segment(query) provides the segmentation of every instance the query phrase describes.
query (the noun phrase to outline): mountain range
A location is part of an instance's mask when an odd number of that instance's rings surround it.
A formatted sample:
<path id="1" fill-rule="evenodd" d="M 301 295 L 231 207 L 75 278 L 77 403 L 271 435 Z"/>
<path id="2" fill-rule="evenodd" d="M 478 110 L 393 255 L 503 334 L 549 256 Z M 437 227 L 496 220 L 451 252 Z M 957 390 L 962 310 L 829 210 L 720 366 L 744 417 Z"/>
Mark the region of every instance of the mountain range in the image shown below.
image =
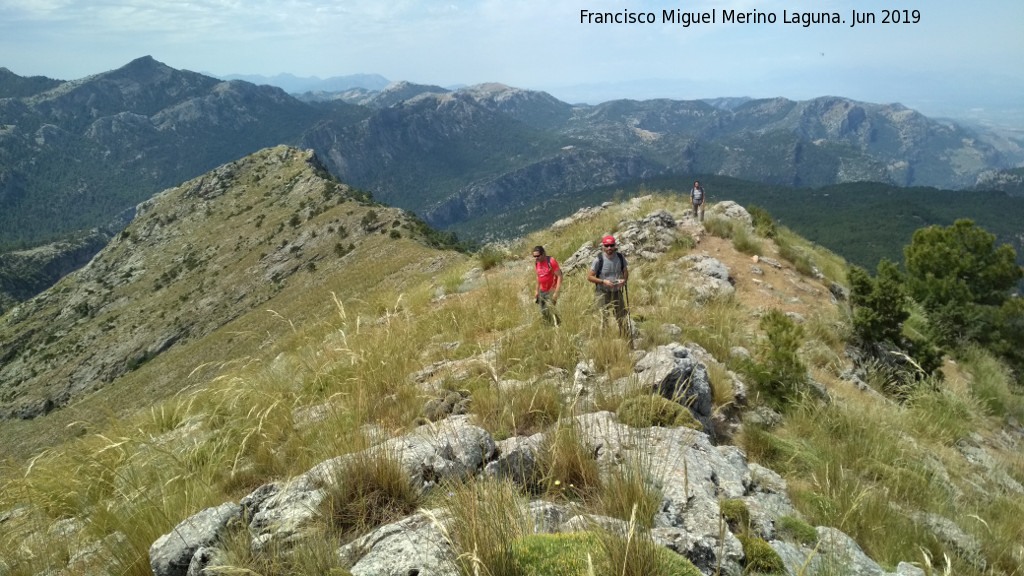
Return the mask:
<path id="1" fill-rule="evenodd" d="M 174 69 L 145 56 L 121 68 L 73 81 L 21 77 L 0 68 L 0 253 L 7 253 L 0 277 L 0 311 L 42 289 L 89 258 L 85 253 L 65 258 L 76 237 L 112 237 L 131 219 L 136 205 L 160 191 L 263 148 L 284 144 L 312 149 L 331 174 L 389 205 L 412 211 L 432 226 L 481 240 L 509 238 L 573 212 L 581 199 L 669 179 L 685 191 L 687 178 L 726 177 L 801 192 L 835 184 L 868 181 L 894 185 L 976 190 L 997 189 L 1020 195 L 1019 174 L 1011 170 L 1024 159 L 1024 144 L 1013 136 L 929 118 L 898 104 L 871 104 L 833 96 L 808 100 L 725 98 L 702 100 L 615 100 L 596 105 L 571 105 L 547 94 L 493 83 L 456 89 L 397 81 L 381 88 L 382 77 L 349 77 L 295 96 L 275 87 Z"/>
<path id="2" fill-rule="evenodd" d="M 721 99 L 715 101 L 619 100 L 596 105 L 570 105 L 546 94 L 492 83 L 455 90 L 397 82 L 381 90 L 359 89 L 345 97 L 305 102 L 277 88 L 176 70 L 145 56 L 119 69 L 68 82 L 17 76 L 4 69 L 0 80 L 0 248 L 28 247 L 102 224 L 163 189 L 265 147 L 287 143 L 313 149 L 334 175 L 392 205 L 413 211 L 435 226 L 448 229 L 473 218 L 499 218 L 510 208 L 521 208 L 553 195 L 572 195 L 588 189 L 668 175 L 713 174 L 800 188 L 867 180 L 896 184 L 959 188 L 974 186 L 982 176 L 1017 165 L 1024 157 L 1020 141 L 928 118 L 902 106 L 865 103 L 827 96 L 808 101 Z"/>

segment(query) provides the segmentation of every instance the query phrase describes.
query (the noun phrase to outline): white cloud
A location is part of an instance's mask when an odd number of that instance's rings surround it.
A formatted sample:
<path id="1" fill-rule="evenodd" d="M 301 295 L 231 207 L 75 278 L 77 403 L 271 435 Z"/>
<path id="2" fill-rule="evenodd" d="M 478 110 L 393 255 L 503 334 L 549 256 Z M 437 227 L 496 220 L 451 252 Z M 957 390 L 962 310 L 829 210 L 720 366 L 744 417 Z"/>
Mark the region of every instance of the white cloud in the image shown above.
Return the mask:
<path id="1" fill-rule="evenodd" d="M 687 27 L 667 24 L 621 25 L 580 24 L 579 10 L 619 12 L 624 9 L 660 13 L 664 10 L 723 11 L 835 11 L 846 17 L 851 9 L 876 12 L 895 7 L 889 0 L 700 0 L 682 4 L 663 0 L 453 0 L 438 2 L 422 0 L 194 0 L 186 1 L 0 0 L 0 64 L 24 75 L 76 78 L 114 68 L 146 53 L 174 67 L 221 74 L 242 73 L 328 76 L 370 72 L 423 83 L 445 84 L 496 81 L 524 87 L 554 90 L 580 84 L 618 84 L 624 90 L 652 79 L 661 81 L 670 97 L 695 97 L 755 94 L 799 97 L 856 92 L 858 97 L 889 101 L 905 100 L 926 81 L 943 81 L 966 74 L 1006 77 L 1001 87 L 1024 87 L 1024 68 L 1017 62 L 1024 51 L 1024 3 L 1013 0 L 979 0 L 968 5 L 951 0 L 936 0 L 915 7 L 921 12 L 921 23 L 865 26 L 823 25 L 700 24 Z M 963 99 L 966 107 L 982 88 L 966 80 L 953 83 L 949 96 Z M 914 85 L 900 83 L 899 78 L 914 76 Z"/>

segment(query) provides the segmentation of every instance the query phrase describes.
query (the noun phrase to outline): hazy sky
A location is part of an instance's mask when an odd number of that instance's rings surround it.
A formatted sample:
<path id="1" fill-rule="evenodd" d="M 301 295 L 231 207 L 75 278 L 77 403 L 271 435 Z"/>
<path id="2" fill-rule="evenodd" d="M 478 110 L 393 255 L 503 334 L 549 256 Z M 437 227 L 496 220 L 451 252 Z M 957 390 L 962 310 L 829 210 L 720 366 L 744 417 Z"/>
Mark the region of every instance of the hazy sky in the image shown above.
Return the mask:
<path id="1" fill-rule="evenodd" d="M 247 74 L 327 77 L 372 72 L 390 79 L 449 86 L 494 81 L 525 88 L 546 90 L 563 100 L 596 102 L 616 97 L 685 99 L 726 96 L 809 98 L 828 94 L 876 102 L 900 102 L 934 114 L 944 106 L 954 109 L 1024 108 L 1024 0 L 858 0 L 700 0 L 687 2 L 554 0 L 456 0 L 431 2 L 408 0 L 133 0 L 0 0 L 0 64 L 20 75 L 74 79 L 120 67 L 138 56 L 149 55 L 173 67 L 218 75 Z M 656 23 L 581 23 L 581 12 L 653 12 Z M 716 22 L 684 25 L 662 22 L 662 11 L 715 12 Z M 845 22 L 836 24 L 783 23 L 797 12 L 837 12 Z M 776 23 L 723 23 L 724 11 L 753 12 L 775 15 Z M 920 15 L 918 23 L 882 23 L 885 9 L 898 9 L 900 17 Z M 875 14 L 876 23 L 851 26 L 853 11 Z"/>

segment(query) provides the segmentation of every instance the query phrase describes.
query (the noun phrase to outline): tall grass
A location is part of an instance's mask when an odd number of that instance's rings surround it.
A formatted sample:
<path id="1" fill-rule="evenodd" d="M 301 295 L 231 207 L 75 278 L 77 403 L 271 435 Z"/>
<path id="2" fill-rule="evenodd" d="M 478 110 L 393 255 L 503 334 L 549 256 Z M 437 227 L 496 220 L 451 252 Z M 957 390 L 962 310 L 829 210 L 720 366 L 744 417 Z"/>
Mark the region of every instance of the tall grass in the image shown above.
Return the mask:
<path id="1" fill-rule="evenodd" d="M 988 413 L 999 418 L 1010 416 L 1019 419 L 1024 418 L 1024 396 L 1014 390 L 1012 377 L 1007 367 L 982 348 L 973 346 L 964 350 L 960 359 L 971 376 L 970 388 L 972 393 L 985 407 Z"/>
<path id="2" fill-rule="evenodd" d="M 971 422 L 983 407 L 948 391 L 924 389 L 909 406 L 848 403 L 841 405 L 822 405 L 806 400 L 787 413 L 785 426 L 775 431 L 747 429 L 741 440 L 750 457 L 782 473 L 788 479 L 794 503 L 813 525 L 835 526 L 853 537 L 872 558 L 887 566 L 919 556 L 922 549 L 934 558 L 949 554 L 957 574 L 982 574 L 945 547 L 932 533 L 912 520 L 906 510 L 924 510 L 950 518 L 963 518 L 977 507 L 973 496 L 965 501 L 956 501 L 945 483 L 935 481 L 934 465 L 927 462 L 928 455 L 950 444 L 974 426 Z M 1020 528 L 1007 525 L 990 508 L 976 516 L 985 522 L 960 523 L 964 529 L 987 525 L 985 542 L 994 543 L 994 557 L 1012 558 L 1014 547 L 1001 537 L 996 544 L 990 531 L 1007 530 L 1015 534 Z"/>
<path id="3" fill-rule="evenodd" d="M 453 546 L 457 553 L 457 564 L 462 575 L 469 576 L 484 574 L 491 576 L 523 576 L 525 573 L 514 544 L 533 529 L 526 506 L 526 501 L 513 484 L 501 481 L 471 480 L 465 483 L 449 487 L 450 494 L 443 508 L 451 519 L 448 529 Z"/>
<path id="4" fill-rule="evenodd" d="M 372 435 L 400 435 L 419 423 L 426 400 L 450 389 L 469 396 L 473 420 L 498 437 L 545 432 L 538 463 L 542 473 L 529 494 L 511 484 L 475 479 L 429 496 L 442 499 L 463 574 L 525 574 L 533 565 L 527 499 L 540 493 L 586 511 L 622 519 L 625 531 L 551 540 L 569 547 L 587 543 L 591 566 L 616 574 L 688 574 L 685 568 L 665 568 L 665 550 L 653 548 L 647 532 L 661 496 L 650 472 L 659 464 L 640 459 L 602 470 L 590 444 L 572 419 L 583 405 L 565 396 L 577 362 L 593 360 L 601 375 L 621 379 L 632 374 L 634 357 L 626 341 L 593 310 L 592 289 L 577 275 L 568 274 L 560 303 L 561 325 L 544 324 L 532 300 L 533 272 L 526 259 L 510 258 L 491 268 L 475 286 L 461 293 L 463 272 L 478 262 L 459 256 L 440 272 L 420 273 L 435 257 L 414 251 L 373 256 L 351 253 L 366 272 L 357 278 L 330 277 L 316 290 L 287 292 L 293 305 L 232 325 L 233 333 L 202 341 L 202 353 L 169 355 L 188 387 L 132 416 L 112 412 L 107 423 L 74 422 L 81 436 L 23 463 L 4 465 L 0 498 L 0 544 L 11 575 L 59 572 L 82 546 L 105 541 L 107 568 L 120 574 L 149 574 L 148 546 L 184 518 L 200 509 L 239 498 L 266 481 L 294 476 L 318 462 L 368 447 Z M 840 527 L 886 568 L 910 559 L 950 557 L 952 573 L 982 576 L 911 519 L 907 511 L 921 510 L 951 518 L 980 541 L 994 573 L 1021 575 L 1021 499 L 970 486 L 974 475 L 957 451 L 957 443 L 978 431 L 1021 416 L 1021 402 L 1003 366 L 981 351 L 970 349 L 958 361 L 970 382 L 928 380 L 901 406 L 856 396 L 826 405 L 799 398 L 776 430 L 746 427 L 740 439 L 748 457 L 784 474 L 799 512 L 812 523 Z M 294 548 L 252 553 L 244 529 L 230 532 L 219 565 L 228 574 L 342 573 L 333 552 L 342 541 L 422 505 L 391 461 L 353 461 L 362 464 L 337 477 L 321 536 Z M 752 347 L 755 321 L 739 296 L 697 304 L 671 276 L 679 271 L 671 260 L 688 248 L 681 244 L 657 263 L 636 262 L 630 304 L 649 348 L 669 340 L 659 334 L 663 323 L 680 326 L 682 342 L 695 341 L 720 361 L 708 365 L 717 407 L 732 402 L 731 379 L 724 364 L 734 346 Z M 562 262 L 583 243 L 617 231 L 620 220 L 678 204 L 658 198 L 628 208 L 607 210 L 581 224 L 535 234 L 509 247 L 509 254 L 523 254 L 537 243 Z M 838 313 L 810 316 L 802 355 L 814 368 L 834 373 L 845 364 L 846 329 Z M 776 241 L 800 266 L 817 267 L 830 279 L 842 278 L 831 257 L 778 229 Z M 472 366 L 440 371 L 435 381 L 418 385 L 408 376 L 437 362 L 472 360 Z M 1024 482 L 1024 458 L 1003 454 L 998 466 L 1018 482 Z M 596 407 L 615 409 L 623 393 L 604 388 L 592 391 Z M 127 378 L 151 377 L 164 360 L 158 358 Z M 54 526 L 78 521 L 82 527 L 72 535 L 58 536 Z M 586 553 L 565 561 L 578 569 Z M 935 466 L 948 467 L 947 479 Z"/>
<path id="5" fill-rule="evenodd" d="M 689 304 L 677 309 L 679 324 L 683 331 L 684 339 L 694 341 L 718 359 L 729 359 L 733 346 L 750 346 L 750 315 L 735 298 L 718 298 L 701 305 Z"/>
<path id="6" fill-rule="evenodd" d="M 594 449 L 589 443 L 573 420 L 560 419 L 552 431 L 548 432 L 539 450 L 538 463 L 541 471 L 540 488 L 543 493 L 550 497 L 572 500 L 590 501 L 601 492 L 602 480 Z"/>
<path id="7" fill-rule="evenodd" d="M 699 576 L 701 572 L 686 559 L 654 543 L 648 530 L 639 524 L 636 519 L 638 506 L 634 505 L 629 521 L 620 528 L 609 526 L 594 527 L 596 532 L 604 567 L 603 573 L 614 574 L 618 576 Z"/>
<path id="8" fill-rule="evenodd" d="M 797 271 L 806 276 L 813 276 L 815 269 L 815 263 L 806 242 L 802 242 L 800 238 L 786 228 L 780 227 L 774 239 L 780 257 L 793 264 Z"/>
<path id="9" fill-rule="evenodd" d="M 418 508 L 422 495 L 406 473 L 401 464 L 394 456 L 386 453 L 372 454 L 361 452 L 353 455 L 333 472 L 327 487 L 323 507 L 324 516 L 329 519 L 331 527 L 344 535 L 363 533 L 384 524 L 396 521 L 410 514 Z"/>

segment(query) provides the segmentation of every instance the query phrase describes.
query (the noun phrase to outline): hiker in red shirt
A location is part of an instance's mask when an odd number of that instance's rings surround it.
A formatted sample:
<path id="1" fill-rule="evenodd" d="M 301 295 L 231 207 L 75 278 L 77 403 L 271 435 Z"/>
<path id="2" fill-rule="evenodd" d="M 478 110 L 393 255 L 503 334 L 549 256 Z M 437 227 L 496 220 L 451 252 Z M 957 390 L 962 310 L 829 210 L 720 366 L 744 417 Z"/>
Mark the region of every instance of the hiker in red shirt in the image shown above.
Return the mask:
<path id="1" fill-rule="evenodd" d="M 562 280 L 562 272 L 559 265 L 555 259 L 547 255 L 543 246 L 537 246 L 532 250 L 532 255 L 535 261 L 535 267 L 537 275 L 537 283 L 535 289 L 535 303 L 539 303 L 542 316 L 549 321 L 553 320 L 557 326 L 559 319 L 553 307 L 557 301 Z"/>

